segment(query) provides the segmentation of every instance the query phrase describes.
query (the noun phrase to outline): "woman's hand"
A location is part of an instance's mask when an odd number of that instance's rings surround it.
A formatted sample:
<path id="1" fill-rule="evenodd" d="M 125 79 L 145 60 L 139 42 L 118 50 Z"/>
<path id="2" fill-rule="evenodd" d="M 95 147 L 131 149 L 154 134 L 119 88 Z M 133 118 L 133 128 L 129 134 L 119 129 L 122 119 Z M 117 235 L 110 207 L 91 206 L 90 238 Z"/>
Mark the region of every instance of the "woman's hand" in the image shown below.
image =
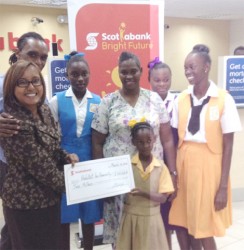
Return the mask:
<path id="1" fill-rule="evenodd" d="M 174 192 L 171 194 L 169 196 L 167 200 L 170 202 L 174 199 L 176 198 L 177 194 L 178 185 L 177 184 L 177 176 L 175 175 L 171 175 L 172 180 L 174 188 Z"/>
<path id="2" fill-rule="evenodd" d="M 68 163 L 72 164 L 73 167 L 75 164 L 75 163 L 79 162 L 79 158 L 76 154 L 72 153 L 73 154 L 68 154 L 66 158 L 67 162 Z"/>
<path id="3" fill-rule="evenodd" d="M 220 188 L 217 192 L 215 198 L 214 204 L 216 212 L 217 211 L 219 211 L 223 209 L 227 206 L 227 199 L 228 195 L 227 192 L 227 188 Z"/>
<path id="4" fill-rule="evenodd" d="M 160 124 L 160 137 L 164 152 L 164 161 L 168 168 L 171 173 L 176 173 L 176 149 L 175 145 L 174 140 L 172 129 L 170 125 L 170 122 L 166 123 L 164 123 Z M 177 174 L 171 174 L 171 176 L 173 184 L 175 191 L 169 196 L 168 200 L 171 201 L 177 196 Z"/>
<path id="5" fill-rule="evenodd" d="M 222 162 L 222 166 L 221 177 L 219 187 L 215 197 L 214 206 L 215 204 L 215 210 L 218 211 L 223 209 L 227 206 L 228 196 L 228 190 L 229 174 L 230 170 L 232 153 L 233 149 L 233 145 L 234 133 L 227 133 L 223 135 L 223 145 Z"/>
<path id="6" fill-rule="evenodd" d="M 12 116 L 6 113 L 1 113 L 0 116 L 0 137 L 10 137 L 14 135 L 15 134 L 17 134 L 20 128 L 19 124 L 20 122 L 20 121 L 16 119 Z"/>

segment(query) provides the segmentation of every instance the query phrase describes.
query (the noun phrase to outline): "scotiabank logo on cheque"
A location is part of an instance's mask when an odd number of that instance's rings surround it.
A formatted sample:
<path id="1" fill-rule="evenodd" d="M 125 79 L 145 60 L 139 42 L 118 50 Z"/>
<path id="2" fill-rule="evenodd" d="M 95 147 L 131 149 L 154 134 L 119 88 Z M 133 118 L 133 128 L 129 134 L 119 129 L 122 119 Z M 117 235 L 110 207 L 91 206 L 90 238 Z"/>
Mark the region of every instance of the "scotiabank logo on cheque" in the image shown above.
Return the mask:
<path id="1" fill-rule="evenodd" d="M 122 21 L 120 25 L 119 24 L 118 32 L 112 34 L 106 33 L 98 33 L 94 32 L 90 33 L 87 34 L 86 39 L 88 46 L 84 49 L 87 50 L 96 50 L 98 46 L 101 46 L 102 51 L 103 50 L 108 50 L 116 52 L 120 50 L 137 50 L 152 49 L 153 47 L 153 43 L 151 43 L 151 34 L 147 32 L 143 34 L 137 34 L 130 32 L 126 33 L 126 24 Z"/>

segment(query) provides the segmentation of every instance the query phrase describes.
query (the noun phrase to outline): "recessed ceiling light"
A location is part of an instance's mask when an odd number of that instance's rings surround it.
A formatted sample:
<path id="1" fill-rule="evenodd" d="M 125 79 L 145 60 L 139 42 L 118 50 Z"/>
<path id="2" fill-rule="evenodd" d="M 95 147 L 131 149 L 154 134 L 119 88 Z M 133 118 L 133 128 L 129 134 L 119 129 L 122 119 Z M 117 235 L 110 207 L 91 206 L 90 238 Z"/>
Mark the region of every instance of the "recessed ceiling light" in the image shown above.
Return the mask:
<path id="1" fill-rule="evenodd" d="M 196 16 L 196 18 L 203 19 L 224 19 L 230 17 L 230 14 L 226 13 L 220 13 L 216 14 L 210 14 L 206 15 Z"/>
<path id="2" fill-rule="evenodd" d="M 58 6 L 67 4 L 67 0 L 32 0 L 27 3 L 31 4 L 46 5 L 58 5 Z"/>

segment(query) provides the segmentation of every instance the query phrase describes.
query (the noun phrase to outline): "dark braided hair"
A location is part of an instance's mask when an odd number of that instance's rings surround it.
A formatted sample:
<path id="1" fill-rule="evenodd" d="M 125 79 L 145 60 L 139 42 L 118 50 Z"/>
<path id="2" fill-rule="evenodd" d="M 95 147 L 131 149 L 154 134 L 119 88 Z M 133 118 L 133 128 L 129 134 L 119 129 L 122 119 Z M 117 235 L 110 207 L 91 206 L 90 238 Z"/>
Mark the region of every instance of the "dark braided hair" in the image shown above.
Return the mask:
<path id="1" fill-rule="evenodd" d="M 18 47 L 19 51 L 23 51 L 22 50 L 25 46 L 28 41 L 28 39 L 33 38 L 31 39 L 39 40 L 45 42 L 44 38 L 39 34 L 35 32 L 27 32 L 29 33 L 25 33 L 18 39 L 17 44 L 17 49 Z M 9 57 L 9 63 L 10 65 L 14 64 L 17 60 L 17 58 L 15 52 Z"/>
<path id="2" fill-rule="evenodd" d="M 121 53 L 119 59 L 119 64 L 118 62 L 119 66 L 121 63 L 130 59 L 134 60 L 138 67 L 141 68 L 141 64 L 139 58 L 134 54 L 130 52 L 126 51 L 125 51 Z"/>
<path id="3" fill-rule="evenodd" d="M 131 135 L 132 139 L 134 139 L 138 131 L 142 129 L 147 129 L 151 131 L 153 134 L 153 129 L 151 125 L 147 122 L 140 122 L 136 123 L 132 128 L 131 131 Z"/>

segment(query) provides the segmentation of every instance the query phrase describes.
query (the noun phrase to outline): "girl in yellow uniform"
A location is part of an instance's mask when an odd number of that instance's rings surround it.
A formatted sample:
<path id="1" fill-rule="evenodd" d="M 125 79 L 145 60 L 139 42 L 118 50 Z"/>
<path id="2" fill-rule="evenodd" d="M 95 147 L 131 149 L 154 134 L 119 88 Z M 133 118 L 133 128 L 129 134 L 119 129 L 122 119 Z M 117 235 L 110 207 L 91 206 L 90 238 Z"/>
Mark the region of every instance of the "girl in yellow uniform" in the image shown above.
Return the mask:
<path id="1" fill-rule="evenodd" d="M 233 98 L 224 90 L 219 89 L 208 77 L 211 66 L 211 60 L 209 54 L 209 49 L 204 45 L 196 45 L 193 49 L 187 56 L 185 60 L 185 74 L 190 84 L 187 90 L 183 91 L 178 97 L 174 104 L 172 120 L 171 119 L 172 127 L 178 130 L 178 136 L 179 138 L 177 156 L 178 186 L 177 196 L 173 201 L 169 218 L 169 223 L 183 227 L 177 231 L 179 243 L 182 249 L 187 250 L 191 249 L 191 237 L 200 242 L 205 250 L 215 250 L 217 249 L 213 236 L 224 236 L 226 227 L 227 228 L 232 224 L 231 211 L 231 202 L 229 176 L 234 136 L 234 132 L 239 131 L 241 127 L 240 121 L 236 107 Z"/>
<path id="2" fill-rule="evenodd" d="M 136 188 L 126 195 L 124 207 L 116 248 L 118 250 L 148 250 L 152 249 L 157 250 L 169 250 L 165 232 L 165 231 L 160 211 L 160 204 L 165 202 L 169 194 L 174 191 L 173 184 L 168 169 L 162 160 L 160 160 L 153 156 L 151 152 L 155 141 L 155 136 L 152 128 L 148 122 L 138 122 L 132 129 L 132 143 L 135 145 L 138 152 L 132 158 L 132 165 Z"/>

